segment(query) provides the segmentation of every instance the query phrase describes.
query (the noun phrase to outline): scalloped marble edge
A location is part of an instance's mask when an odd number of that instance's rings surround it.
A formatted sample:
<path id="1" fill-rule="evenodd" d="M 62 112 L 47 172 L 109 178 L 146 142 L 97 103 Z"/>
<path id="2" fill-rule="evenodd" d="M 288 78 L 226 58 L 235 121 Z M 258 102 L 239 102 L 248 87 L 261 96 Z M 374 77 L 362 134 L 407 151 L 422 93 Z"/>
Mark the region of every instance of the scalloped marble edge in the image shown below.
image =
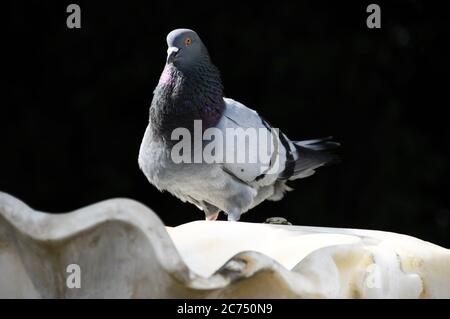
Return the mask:
<path id="1" fill-rule="evenodd" d="M 450 298 L 450 250 L 408 236 L 377 231 L 259 224 L 197 221 L 176 227 L 165 227 L 156 214 L 144 205 L 129 199 L 110 199 L 65 214 L 51 214 L 35 211 L 13 196 L 0 192 L 0 297 L 7 298 Z M 78 263 L 82 271 L 82 288 L 68 289 L 66 283 L 66 265 Z M 266 251 L 266 246 L 261 246 L 261 235 L 271 239 L 271 250 Z M 212 249 L 201 245 L 215 240 L 217 245 Z M 238 240 L 232 245 L 228 240 L 233 233 Z"/>

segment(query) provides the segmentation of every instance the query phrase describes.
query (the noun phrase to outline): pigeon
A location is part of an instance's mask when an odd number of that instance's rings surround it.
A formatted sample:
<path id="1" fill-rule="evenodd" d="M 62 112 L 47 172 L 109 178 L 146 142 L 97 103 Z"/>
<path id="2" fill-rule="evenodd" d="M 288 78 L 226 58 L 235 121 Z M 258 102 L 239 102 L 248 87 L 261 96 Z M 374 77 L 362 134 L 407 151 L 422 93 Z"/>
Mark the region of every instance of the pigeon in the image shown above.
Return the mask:
<path id="1" fill-rule="evenodd" d="M 239 102 L 224 96 L 222 83 L 219 71 L 212 62 L 207 49 L 196 32 L 189 29 L 175 29 L 167 35 L 167 59 L 158 83 L 154 91 L 149 113 L 149 121 L 139 151 L 138 164 L 150 183 L 160 190 L 169 192 L 184 202 L 192 203 L 204 212 L 206 220 L 216 220 L 221 212 L 226 213 L 228 221 L 237 221 L 245 213 L 265 200 L 277 201 L 282 199 L 285 193 L 292 190 L 286 182 L 311 176 L 317 168 L 334 162 L 338 159 L 330 150 L 337 148 L 340 144 L 333 141 L 331 137 L 298 141 L 291 140 L 256 112 Z M 201 157 L 206 153 L 214 157 Z M 209 144 L 210 154 L 205 151 Z M 235 158 L 241 156 L 240 160 Z"/>

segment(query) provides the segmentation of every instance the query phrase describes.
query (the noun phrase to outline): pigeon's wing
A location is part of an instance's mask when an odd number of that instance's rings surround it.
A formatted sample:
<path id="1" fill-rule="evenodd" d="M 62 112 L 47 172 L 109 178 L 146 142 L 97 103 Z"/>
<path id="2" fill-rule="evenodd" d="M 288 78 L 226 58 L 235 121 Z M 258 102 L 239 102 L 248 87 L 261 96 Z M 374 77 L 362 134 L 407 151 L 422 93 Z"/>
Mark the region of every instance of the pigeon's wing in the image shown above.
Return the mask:
<path id="1" fill-rule="evenodd" d="M 282 133 L 275 129 L 255 111 L 238 102 L 228 98 L 224 98 L 226 107 L 221 120 L 216 127 L 219 128 L 224 136 L 224 158 L 223 169 L 231 175 L 241 181 L 251 185 L 268 185 L 275 182 L 285 169 L 287 158 L 291 157 L 291 151 L 295 151 L 295 145 L 286 138 Z"/>
<path id="2" fill-rule="evenodd" d="M 291 180 L 307 177 L 315 173 L 315 169 L 336 160 L 336 156 L 326 151 L 338 147 L 338 143 L 331 141 L 331 137 L 323 139 L 300 141 L 292 141 L 278 129 L 274 128 L 263 118 L 257 112 L 234 100 L 225 97 L 226 108 L 222 118 L 217 127 L 221 130 L 225 137 L 225 154 L 236 155 L 230 160 L 226 155 L 223 169 L 239 180 L 248 184 L 262 186 L 269 185 L 278 180 Z M 242 143 L 243 139 L 252 136 L 252 131 L 256 133 L 256 143 Z M 235 145 L 227 144 L 230 140 L 234 141 Z M 231 133 L 227 133 L 227 129 L 231 129 Z"/>

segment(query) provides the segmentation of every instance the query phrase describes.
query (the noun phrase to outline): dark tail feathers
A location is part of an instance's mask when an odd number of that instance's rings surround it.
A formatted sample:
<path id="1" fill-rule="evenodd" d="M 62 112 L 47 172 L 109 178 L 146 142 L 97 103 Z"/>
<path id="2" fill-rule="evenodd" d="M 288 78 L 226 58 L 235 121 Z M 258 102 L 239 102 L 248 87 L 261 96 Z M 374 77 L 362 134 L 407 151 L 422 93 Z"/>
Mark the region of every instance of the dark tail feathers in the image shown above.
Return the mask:
<path id="1" fill-rule="evenodd" d="M 340 143 L 331 140 L 334 138 L 330 136 L 324 138 L 314 139 L 301 141 L 297 141 L 293 142 L 296 146 L 300 146 L 306 148 L 316 151 L 320 151 L 331 150 L 338 148 L 340 145 Z"/>
<path id="2" fill-rule="evenodd" d="M 294 171 L 292 175 L 292 179 L 300 178 L 309 176 L 313 174 L 315 169 L 321 166 L 326 166 L 340 162 L 340 158 L 335 154 L 329 152 L 341 145 L 337 142 L 332 141 L 332 136 L 324 138 L 293 142 L 296 148 L 298 158 L 295 162 Z"/>
<path id="3" fill-rule="evenodd" d="M 296 158 L 286 162 L 286 167 L 282 174 L 280 174 L 279 179 L 284 180 L 292 180 L 307 177 L 313 174 L 316 168 L 340 162 L 339 156 L 330 152 L 341 145 L 337 142 L 332 141 L 331 135 L 330 137 L 300 141 L 292 141 L 296 149 Z"/>

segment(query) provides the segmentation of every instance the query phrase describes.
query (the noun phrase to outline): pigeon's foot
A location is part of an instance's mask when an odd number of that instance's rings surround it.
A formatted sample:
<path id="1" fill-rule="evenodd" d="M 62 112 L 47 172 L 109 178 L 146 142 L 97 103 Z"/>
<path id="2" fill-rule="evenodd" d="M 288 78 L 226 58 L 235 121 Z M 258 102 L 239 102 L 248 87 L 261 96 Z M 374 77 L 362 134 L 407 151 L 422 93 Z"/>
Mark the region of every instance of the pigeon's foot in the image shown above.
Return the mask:
<path id="1" fill-rule="evenodd" d="M 228 212 L 228 221 L 238 221 L 240 219 L 241 213 L 239 209 L 237 208 L 235 208 Z"/>
<path id="2" fill-rule="evenodd" d="M 216 213 L 211 215 L 206 215 L 206 220 L 209 221 L 213 221 L 217 220 L 218 216 L 219 216 L 219 212 Z"/>

